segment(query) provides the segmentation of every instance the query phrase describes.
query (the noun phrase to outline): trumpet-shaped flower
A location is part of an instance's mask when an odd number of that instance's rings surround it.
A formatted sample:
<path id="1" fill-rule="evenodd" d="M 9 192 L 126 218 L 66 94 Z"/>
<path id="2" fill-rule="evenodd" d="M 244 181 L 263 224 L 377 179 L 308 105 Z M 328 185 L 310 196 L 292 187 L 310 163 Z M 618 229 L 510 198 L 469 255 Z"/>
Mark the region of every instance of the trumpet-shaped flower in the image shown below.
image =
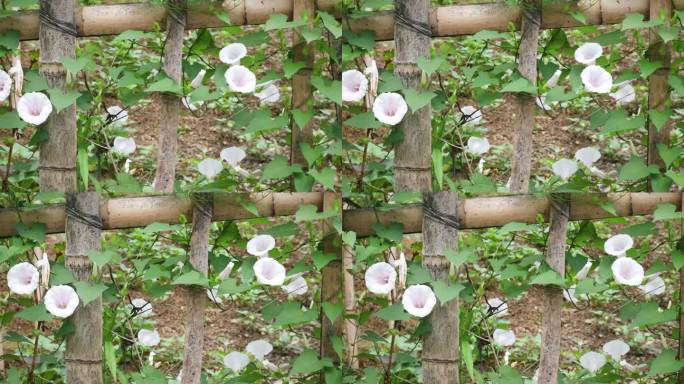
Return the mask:
<path id="1" fill-rule="evenodd" d="M 254 256 L 261 257 L 267 255 L 269 251 L 275 247 L 276 242 L 274 237 L 270 235 L 266 234 L 264 235 L 258 235 L 248 241 L 246 247 L 248 253 Z"/>
<path id="2" fill-rule="evenodd" d="M 602 347 L 603 352 L 611 356 L 614 361 L 620 361 L 622 357 L 628 353 L 630 349 L 629 345 L 622 340 L 618 339 L 607 342 Z"/>
<path id="3" fill-rule="evenodd" d="M 393 266 L 385 262 L 379 262 L 370 266 L 365 273 L 365 281 L 367 289 L 372 293 L 384 295 L 384 294 L 388 294 L 394 289 L 396 280 L 397 274 Z"/>
<path id="4" fill-rule="evenodd" d="M 496 297 L 488 299 L 485 303 L 488 306 L 484 309 L 489 313 L 496 315 L 494 316 L 500 317 L 506 315 L 508 311 L 508 304 L 499 298 Z"/>
<path id="5" fill-rule="evenodd" d="M 429 286 L 419 284 L 410 286 L 405 290 L 402 299 L 403 308 L 410 314 L 417 317 L 427 317 L 432 311 L 437 302 L 436 296 Z"/>
<path id="6" fill-rule="evenodd" d="M 16 294 L 23 295 L 34 293 L 40 282 L 40 277 L 38 269 L 30 263 L 26 262 L 21 262 L 11 267 L 7 274 L 7 283 L 10 291 Z"/>
<path id="7" fill-rule="evenodd" d="M 153 314 L 152 309 L 152 305 L 146 300 L 142 298 L 136 298 L 131 300 L 131 304 L 133 308 L 134 313 L 143 317 L 148 317 Z"/>
<path id="8" fill-rule="evenodd" d="M 241 59 L 247 55 L 247 49 L 245 45 L 241 43 L 232 43 L 227 46 L 221 49 L 219 53 L 219 58 L 223 63 L 231 65 L 239 64 Z"/>
<path id="9" fill-rule="evenodd" d="M 546 85 L 549 89 L 555 87 L 558 83 L 563 72 L 559 69 L 554 72 L 554 74 L 547 80 Z"/>
<path id="10" fill-rule="evenodd" d="M 627 251 L 633 248 L 634 242 L 631 236 L 624 234 L 618 234 L 608 239 L 604 244 L 604 251 L 608 254 L 612 256 L 621 257 L 625 256 Z"/>
<path id="11" fill-rule="evenodd" d="M 11 92 L 12 86 L 12 80 L 8 73 L 3 70 L 0 70 L 0 102 L 6 100 L 9 96 Z"/>
<path id="12" fill-rule="evenodd" d="M 261 91 L 254 94 L 259 98 L 261 105 L 268 105 L 277 103 L 280 99 L 281 95 L 279 89 L 276 84 L 271 82 L 263 87 Z"/>
<path id="13" fill-rule="evenodd" d="M 299 275 L 292 278 L 289 283 L 283 286 L 282 287 L 286 294 L 290 295 L 297 296 L 305 294 L 308 290 L 308 285 L 306 281 L 303 276 Z"/>
<path id="14" fill-rule="evenodd" d="M 613 263 L 611 267 L 615 281 L 620 284 L 631 286 L 636 286 L 640 285 L 644 277 L 644 269 L 640 264 L 631 258 L 627 257 L 618 257 Z"/>
<path id="15" fill-rule="evenodd" d="M 538 107 L 546 111 L 548 111 L 552 109 L 550 104 L 546 102 L 546 94 L 535 97 L 535 101 Z"/>
<path id="16" fill-rule="evenodd" d="M 17 104 L 17 113 L 22 120 L 30 124 L 37 125 L 43 124 L 47 120 L 53 109 L 49 99 L 45 94 L 38 92 L 30 92 L 22 95 Z"/>
<path id="17" fill-rule="evenodd" d="M 580 149 L 575 152 L 575 159 L 579 161 L 584 164 L 587 168 L 591 168 L 595 162 L 596 162 L 601 158 L 601 154 L 599 150 L 593 147 L 585 147 Z"/>
<path id="18" fill-rule="evenodd" d="M 609 93 L 612 87 L 613 83 L 611 74 L 601 67 L 594 65 L 589 65 L 581 72 L 580 76 L 586 91 L 597 93 Z"/>
<path id="19" fill-rule="evenodd" d="M 373 104 L 373 112 L 376 119 L 382 123 L 390 125 L 395 125 L 400 123 L 408 111 L 408 107 L 402 95 L 391 92 L 385 92 L 378 95 Z"/>
<path id="20" fill-rule="evenodd" d="M 511 330 L 497 329 L 493 331 L 493 339 L 494 343 L 500 346 L 505 347 L 511 346 L 515 343 L 516 339 L 515 333 Z"/>
<path id="21" fill-rule="evenodd" d="M 408 268 L 404 252 L 400 252 L 398 258 L 390 261 L 391 265 L 396 269 L 398 273 L 399 285 L 400 289 L 404 289 L 406 285 L 407 271 Z"/>
<path id="22" fill-rule="evenodd" d="M 46 309 L 53 315 L 62 318 L 66 318 L 72 315 L 79 303 L 79 298 L 75 291 L 71 286 L 65 285 L 58 285 L 50 288 L 45 295 L 44 302 Z"/>
<path id="23" fill-rule="evenodd" d="M 552 169 L 554 174 L 559 177 L 563 180 L 566 181 L 575 174 L 578 168 L 576 162 L 572 160 L 568 159 L 562 159 L 557 161 L 552 165 Z"/>
<path id="24" fill-rule="evenodd" d="M 609 96 L 615 100 L 618 105 L 623 105 L 628 104 L 636 100 L 636 95 L 635 90 L 631 83 L 627 81 L 617 84 L 618 88 L 615 92 L 609 94 Z"/>
<path id="25" fill-rule="evenodd" d="M 34 247 L 34 253 L 36 257 L 34 263 L 35 267 L 39 270 L 40 276 L 40 284 L 46 291 L 49 287 L 50 269 L 50 262 L 48 257 L 48 253 L 39 247 Z"/>
<path id="26" fill-rule="evenodd" d="M 221 159 L 228 163 L 231 167 L 236 168 L 238 167 L 240 162 L 246 157 L 246 152 L 242 149 L 238 147 L 229 147 L 222 150 L 220 154 Z"/>
<path id="27" fill-rule="evenodd" d="M 592 264 L 592 263 L 589 259 L 582 268 L 577 272 L 576 277 L 578 280 L 582 280 L 586 278 L 591 268 Z"/>
<path id="28" fill-rule="evenodd" d="M 141 329 L 138 333 L 138 339 L 139 343 L 145 346 L 150 347 L 154 347 L 160 343 L 160 337 L 159 333 L 155 330 Z"/>
<path id="29" fill-rule="evenodd" d="M 379 80 L 379 74 L 376 61 L 369 55 L 365 54 L 363 58 L 364 62 L 366 66 L 364 73 L 368 77 L 369 81 L 369 92 L 373 97 L 377 95 L 377 88 Z"/>
<path id="30" fill-rule="evenodd" d="M 119 154 L 126 156 L 131 154 L 137 149 L 136 144 L 134 139 L 132 138 L 119 137 L 115 137 L 112 147 L 112 151 Z"/>
<path id="31" fill-rule="evenodd" d="M 589 372 L 594 373 L 598 371 L 606 362 L 605 355 L 595 352 L 591 351 L 586 353 L 581 356 L 579 361 L 581 366 L 589 371 Z"/>
<path id="32" fill-rule="evenodd" d="M 263 339 L 262 339 L 252 341 L 245 346 L 245 351 L 253 355 L 258 360 L 263 360 L 266 355 L 273 351 L 273 347 L 268 341 Z"/>
<path id="33" fill-rule="evenodd" d="M 193 79 L 190 84 L 192 88 L 199 88 L 202 84 L 204 78 L 206 74 L 206 70 L 205 69 L 201 69 Z"/>
<path id="34" fill-rule="evenodd" d="M 469 105 L 461 107 L 462 118 L 466 123 L 479 124 L 481 121 L 483 116 L 481 111 L 474 107 Z"/>
<path id="35" fill-rule="evenodd" d="M 639 286 L 639 289 L 646 295 L 660 295 L 666 292 L 666 285 L 664 280 L 657 274 L 649 276 L 645 284 Z"/>
<path id="36" fill-rule="evenodd" d="M 212 179 L 220 174 L 223 169 L 223 165 L 221 161 L 214 159 L 208 158 L 201 161 L 198 165 L 198 171 L 208 179 Z"/>
<path id="37" fill-rule="evenodd" d="M 342 73 L 342 97 L 343 101 L 352 102 L 356 102 L 361 100 L 365 97 L 368 87 L 368 80 L 364 74 L 354 68 L 350 70 L 347 70 Z"/>
<path id="38" fill-rule="evenodd" d="M 128 112 L 121 107 L 116 105 L 112 105 L 114 106 L 107 107 L 106 111 L 107 113 L 107 120 L 112 122 L 114 125 L 121 126 L 125 125 L 127 123 L 129 115 Z"/>
<path id="39" fill-rule="evenodd" d="M 597 43 L 586 43 L 581 46 L 577 48 L 574 54 L 575 60 L 580 63 L 587 65 L 593 65 L 598 58 L 602 55 L 603 51 L 602 46 Z"/>
<path id="40" fill-rule="evenodd" d="M 252 266 L 258 282 L 261 284 L 273 286 L 279 286 L 283 284 L 285 279 L 286 273 L 285 267 L 281 265 L 278 261 L 268 257 L 262 257 Z"/>
<path id="41" fill-rule="evenodd" d="M 226 355 L 223 360 L 224 367 L 232 370 L 233 372 L 238 373 L 244 369 L 248 365 L 250 360 L 248 355 L 237 351 L 233 351 Z"/>
<path id="42" fill-rule="evenodd" d="M 256 85 L 256 75 L 247 68 L 241 65 L 233 65 L 225 71 L 225 78 L 227 83 L 232 91 L 242 93 L 251 93 L 255 91 Z"/>
<path id="43" fill-rule="evenodd" d="M 563 289 L 563 296 L 565 300 L 572 303 L 576 303 L 578 301 L 576 296 L 575 295 L 576 289 L 576 285 L 573 285 L 566 289 Z"/>
<path id="44" fill-rule="evenodd" d="M 218 278 L 222 281 L 229 277 L 234 267 L 235 263 L 232 261 L 231 260 L 226 266 L 219 274 Z"/>
<path id="45" fill-rule="evenodd" d="M 471 136 L 467 142 L 467 148 L 466 148 L 468 152 L 478 156 L 482 156 L 490 150 L 490 144 L 486 138 L 482 138 Z"/>

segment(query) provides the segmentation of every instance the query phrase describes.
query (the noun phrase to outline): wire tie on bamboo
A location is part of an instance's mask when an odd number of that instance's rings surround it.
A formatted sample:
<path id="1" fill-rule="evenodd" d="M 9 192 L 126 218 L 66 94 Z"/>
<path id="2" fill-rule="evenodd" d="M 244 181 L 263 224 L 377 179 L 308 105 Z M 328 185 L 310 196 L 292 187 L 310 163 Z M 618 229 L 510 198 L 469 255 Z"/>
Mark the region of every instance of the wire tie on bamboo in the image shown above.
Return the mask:
<path id="1" fill-rule="evenodd" d="M 424 197 L 422 206 L 423 208 L 424 217 L 430 220 L 455 229 L 459 229 L 459 221 L 457 216 L 444 212 L 435 209 L 432 205 L 432 198 L 429 194 L 425 194 Z"/>
<path id="2" fill-rule="evenodd" d="M 76 196 L 72 194 L 66 194 L 65 212 L 66 216 L 75 220 L 90 227 L 93 227 L 102 230 L 104 227 L 103 223 L 101 219 L 98 215 L 93 215 L 85 213 L 81 211 L 76 208 Z"/>
<path id="3" fill-rule="evenodd" d="M 166 7 L 168 11 L 168 15 L 172 18 L 179 24 L 185 27 L 186 23 L 187 15 L 187 6 L 184 6 L 172 0 L 166 0 Z"/>
<path id="4" fill-rule="evenodd" d="M 430 38 L 432 37 L 432 29 L 430 24 L 413 19 L 408 16 L 405 8 L 405 4 L 400 2 L 399 3 L 395 2 L 395 8 L 394 15 L 395 23 L 415 32 Z"/>
<path id="5" fill-rule="evenodd" d="M 193 209 L 197 209 L 200 212 L 206 217 L 213 218 L 213 213 L 204 208 L 204 204 L 205 206 L 213 196 L 211 194 L 203 193 L 190 193 L 190 199 L 193 205 Z"/>
<path id="6" fill-rule="evenodd" d="M 49 10 L 51 5 L 49 0 L 42 0 L 40 5 L 39 16 L 42 25 L 46 26 L 64 34 L 74 37 L 78 37 L 78 32 L 75 24 L 67 22 L 54 18 Z"/>
<path id="7" fill-rule="evenodd" d="M 562 203 L 567 203 L 570 199 L 570 194 L 566 192 L 565 193 L 557 192 L 552 192 L 549 196 L 550 203 L 552 208 L 559 214 L 563 216 L 569 220 L 569 209 L 568 213 L 564 212 L 564 211 L 560 205 Z"/>

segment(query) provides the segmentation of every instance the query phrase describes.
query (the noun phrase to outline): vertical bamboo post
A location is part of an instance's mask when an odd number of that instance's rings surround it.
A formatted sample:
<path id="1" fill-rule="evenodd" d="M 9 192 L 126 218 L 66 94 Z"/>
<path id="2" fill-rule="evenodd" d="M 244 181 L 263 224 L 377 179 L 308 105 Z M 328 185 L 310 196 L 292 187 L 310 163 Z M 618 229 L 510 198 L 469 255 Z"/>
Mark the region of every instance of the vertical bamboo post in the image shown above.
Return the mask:
<path id="1" fill-rule="evenodd" d="M 459 384 L 459 299 L 455 298 L 445 304 L 437 303 L 429 317 L 431 331 L 424 338 L 421 358 L 423 368 L 424 382 L 434 384 Z M 423 252 L 422 265 L 428 270 L 435 281 L 443 281 L 449 285 L 450 262 L 444 256 L 446 250 L 455 250 L 458 244 L 458 230 L 453 226 L 447 225 L 444 221 L 435 219 L 434 214 L 441 216 L 452 215 L 450 222 L 457 223 L 457 194 L 453 192 L 437 192 L 423 194 L 425 210 L 422 230 L 423 236 Z"/>
<path id="2" fill-rule="evenodd" d="M 662 62 L 662 66 L 649 76 L 649 81 L 648 104 L 649 110 L 655 110 L 662 111 L 665 107 L 667 102 L 670 98 L 669 92 L 668 77 L 670 71 L 671 53 L 671 44 L 664 42 L 658 34 L 656 27 L 649 29 L 649 35 L 650 45 L 648 51 L 649 60 L 653 62 L 658 61 Z M 670 141 L 671 124 L 664 124 L 659 131 L 649 118 L 648 131 L 648 165 L 657 164 L 661 171 L 665 169 L 665 165 L 658 152 L 657 143 L 668 145 Z M 669 28 L 672 11 L 672 5 L 671 0 L 650 0 L 650 20 L 658 19 L 662 13 L 665 17 L 664 26 Z"/>
<path id="3" fill-rule="evenodd" d="M 76 107 L 74 103 L 59 112 L 53 111 L 44 126 L 48 136 L 47 140 L 41 143 L 40 147 L 39 168 L 39 182 L 41 191 L 48 192 L 75 192 L 77 188 L 76 167 L 77 139 Z M 74 0 L 40 0 L 41 18 L 39 35 L 40 51 L 40 61 L 39 72 L 46 80 L 49 87 L 64 89 L 66 81 L 66 71 L 61 61 L 64 57 L 75 58 L 75 37 L 77 33 L 74 21 L 74 15 L 75 7 Z"/>
<path id="4" fill-rule="evenodd" d="M 525 93 L 517 93 L 516 98 L 517 117 L 514 122 L 515 126 L 510 187 L 511 192 L 518 193 L 527 193 L 531 171 L 531 161 L 533 150 L 533 139 L 534 119 L 536 104 L 533 96 Z M 533 84 L 536 84 L 537 70 L 537 55 L 539 35 L 541 23 L 541 0 L 522 0 L 521 5 L 522 13 L 521 40 L 518 52 L 518 71 Z"/>
<path id="5" fill-rule="evenodd" d="M 204 332 L 204 314 L 207 296 L 205 287 L 189 286 L 185 288 L 186 294 L 185 341 L 181 384 L 199 384 L 201 379 Z M 206 277 L 208 272 L 208 245 L 213 213 L 213 200 L 211 194 L 198 194 L 193 197 L 193 211 L 192 230 L 189 261 L 193 268 Z"/>
<path id="6" fill-rule="evenodd" d="M 65 359 L 66 365 L 66 382 L 70 384 L 98 384 L 103 383 L 102 369 L 102 341 L 103 337 L 102 298 L 98 297 L 86 305 L 80 304 L 70 319 L 74 326 L 74 332 L 66 337 Z M 100 195 L 95 192 L 85 192 L 81 193 L 67 193 L 66 198 L 67 213 L 66 218 L 66 239 L 65 266 L 72 271 L 77 280 L 84 281 L 90 280 L 93 268 L 92 263 L 86 255 L 91 250 L 99 251 L 102 222 L 100 215 Z"/>
<path id="7" fill-rule="evenodd" d="M 550 285 L 544 288 L 544 294 L 542 316 L 541 347 L 538 382 L 540 384 L 556 384 L 557 380 L 560 360 L 561 326 L 561 310 L 563 302 L 562 288 Z M 552 194 L 550 198 L 550 225 L 546 257 L 546 263 L 561 276 L 565 276 L 565 253 L 569 212 L 569 194 Z"/>
<path id="8" fill-rule="evenodd" d="M 354 250 L 350 247 L 345 245 L 342 249 L 343 254 L 342 259 L 342 265 L 344 273 L 343 280 L 344 291 L 343 292 L 345 308 L 345 314 L 351 314 L 356 312 L 356 302 L 354 280 L 354 275 L 350 272 L 353 268 Z M 358 349 L 357 343 L 358 331 L 358 326 L 356 320 L 350 319 L 345 319 L 344 328 L 346 355 L 346 363 L 354 369 L 359 369 L 359 363 L 356 356 Z"/>
<path id="9" fill-rule="evenodd" d="M 327 302 L 336 303 L 340 302 L 341 291 L 343 286 L 342 243 L 341 238 L 333 227 L 330 219 L 323 221 L 323 237 L 322 245 L 324 253 L 334 253 L 337 257 L 322 268 L 321 275 L 321 302 Z M 341 317 L 337 318 L 334 323 L 330 321 L 326 315 L 321 311 L 320 321 L 321 325 L 320 356 L 332 358 L 335 362 L 338 358 L 333 346 L 333 339 L 342 337 L 343 331 L 343 321 Z M 341 209 L 341 195 L 333 192 L 324 192 L 323 199 L 323 211 L 328 211 L 332 209 Z"/>
<path id="10" fill-rule="evenodd" d="M 179 95 L 171 93 L 162 93 L 161 98 L 160 125 L 158 143 L 157 169 L 154 184 L 155 190 L 159 192 L 172 193 L 175 179 L 175 174 L 177 143 L 177 133 L 179 124 L 181 99 Z M 166 0 L 167 12 L 166 28 L 167 34 L 164 49 L 164 72 L 176 83 L 180 84 L 182 80 L 182 51 L 186 20 L 187 5 L 186 0 Z"/>
<path id="11" fill-rule="evenodd" d="M 431 107 L 429 104 L 413 113 L 408 113 L 397 127 L 403 138 L 396 146 L 394 164 L 394 191 L 424 192 L 431 191 L 431 153 L 432 149 L 431 138 Z M 405 87 L 418 90 L 421 85 L 422 71 L 417 65 L 417 60 L 422 57 L 430 58 L 430 35 L 429 12 L 430 0 L 395 0 L 395 22 L 394 35 L 396 48 L 395 52 L 394 73 L 401 81 Z"/>
<path id="12" fill-rule="evenodd" d="M 293 75 L 292 82 L 292 110 L 299 110 L 306 113 L 312 107 L 310 104 L 312 93 L 311 77 L 314 57 L 314 47 L 313 42 L 308 44 L 304 38 L 296 34 L 294 38 L 293 57 L 294 61 L 304 63 L 306 66 Z M 312 119 L 303 127 L 299 127 L 293 118 L 292 120 L 291 137 L 291 163 L 300 165 L 305 168 L 308 165 L 302 153 L 301 144 L 311 144 L 313 140 Z M 299 19 L 308 14 L 308 21 L 307 26 L 311 27 L 315 18 L 315 0 L 294 0 L 293 9 L 293 20 Z"/>
<path id="13" fill-rule="evenodd" d="M 680 361 L 684 359 L 684 284 L 684 268 L 680 268 L 679 273 L 679 303 L 680 307 L 679 314 L 679 332 L 678 357 Z M 684 219 L 680 223 L 680 240 L 678 246 L 680 252 L 684 252 Z M 684 368 L 678 372 L 678 384 L 684 384 Z M 684 191 L 682 191 L 682 203 L 684 203 Z M 682 208 L 684 211 L 684 204 Z"/>

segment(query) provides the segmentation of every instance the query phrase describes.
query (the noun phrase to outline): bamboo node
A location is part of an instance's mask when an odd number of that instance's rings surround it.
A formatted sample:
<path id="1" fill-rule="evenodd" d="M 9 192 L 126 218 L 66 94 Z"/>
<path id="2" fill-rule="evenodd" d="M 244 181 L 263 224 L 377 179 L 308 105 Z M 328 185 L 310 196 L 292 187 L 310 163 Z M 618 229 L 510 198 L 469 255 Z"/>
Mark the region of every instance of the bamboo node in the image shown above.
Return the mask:
<path id="1" fill-rule="evenodd" d="M 98 365 L 102 363 L 102 359 L 91 359 L 77 358 L 65 357 L 64 359 L 66 362 L 80 364 L 84 364 L 88 365 L 90 364 L 94 365 Z"/>
<path id="2" fill-rule="evenodd" d="M 454 358 L 454 359 L 435 358 L 427 357 L 423 357 L 420 359 L 424 362 L 436 364 L 451 364 L 458 363 L 459 359 Z"/>

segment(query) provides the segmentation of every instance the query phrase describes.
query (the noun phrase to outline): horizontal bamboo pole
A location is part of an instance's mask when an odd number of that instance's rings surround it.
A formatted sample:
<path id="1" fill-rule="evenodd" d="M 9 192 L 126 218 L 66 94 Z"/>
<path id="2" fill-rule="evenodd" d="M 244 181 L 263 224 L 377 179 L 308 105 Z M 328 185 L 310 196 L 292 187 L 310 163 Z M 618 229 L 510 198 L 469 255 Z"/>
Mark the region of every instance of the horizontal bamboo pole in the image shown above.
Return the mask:
<path id="1" fill-rule="evenodd" d="M 78 7 L 75 16 L 76 26 L 80 37 L 110 35 L 115 35 L 128 30 L 150 31 L 156 23 L 163 25 L 166 17 L 166 10 L 164 6 L 147 3 L 97 5 Z M 227 0 L 222 2 L 197 2 L 189 6 L 186 29 L 211 28 L 224 27 L 229 25 L 215 16 L 217 10 L 226 12 L 232 25 L 262 24 L 266 22 L 272 14 L 279 13 L 292 16 L 293 8 L 293 0 Z M 39 18 L 38 11 L 27 11 L 0 18 L 0 35 L 9 30 L 19 30 L 21 40 L 34 40 L 38 38 L 39 24 Z M 339 0 L 316 0 L 318 9 L 330 12 L 335 12 Z"/>
<path id="2" fill-rule="evenodd" d="M 522 14 L 520 8 L 503 2 L 499 3 L 453 5 L 436 7 L 431 10 L 429 18 L 433 31 L 433 36 L 438 37 L 465 35 L 474 34 L 482 30 L 491 30 L 504 31 L 508 30 L 508 24 L 513 23 L 519 30 Z M 575 5 L 566 1 L 545 3 L 542 12 L 542 29 L 576 27 L 581 25 L 577 20 L 568 14 L 566 7 L 582 11 L 589 25 L 615 24 L 622 22 L 626 13 L 640 13 L 649 19 L 649 0 L 581 0 Z M 372 15 L 350 20 L 349 27 L 352 31 L 370 30 L 374 32 L 376 41 L 385 40 L 392 40 L 394 36 L 394 17 L 393 12 L 379 12 Z M 674 9 L 684 10 L 684 0 L 673 0 Z"/>

